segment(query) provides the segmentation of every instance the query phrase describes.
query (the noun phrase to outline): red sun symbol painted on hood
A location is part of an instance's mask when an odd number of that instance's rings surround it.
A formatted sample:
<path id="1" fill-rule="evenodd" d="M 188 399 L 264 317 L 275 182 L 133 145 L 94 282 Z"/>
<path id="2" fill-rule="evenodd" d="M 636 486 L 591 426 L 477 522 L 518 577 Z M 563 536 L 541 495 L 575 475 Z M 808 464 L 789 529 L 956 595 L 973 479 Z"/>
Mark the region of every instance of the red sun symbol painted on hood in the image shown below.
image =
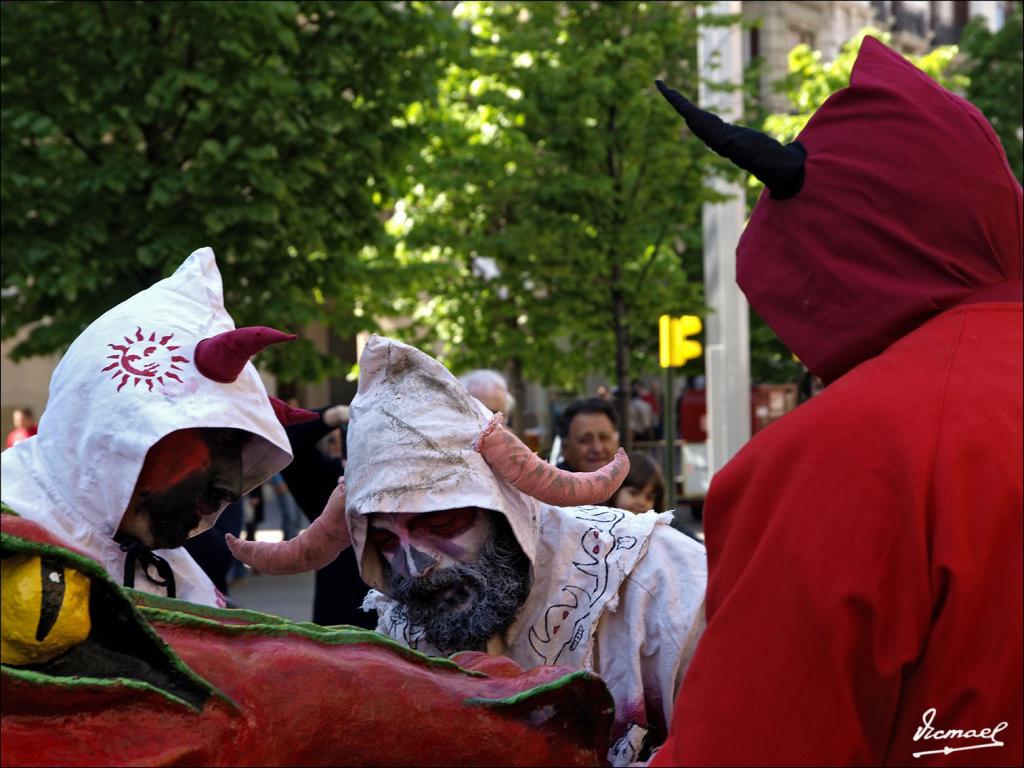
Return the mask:
<path id="1" fill-rule="evenodd" d="M 144 380 L 152 392 L 154 380 L 161 385 L 165 385 L 165 378 L 183 382 L 174 371 L 183 371 L 176 363 L 188 363 L 189 359 L 172 353 L 180 346 L 168 345 L 174 334 L 169 334 L 157 340 L 155 331 L 146 338 L 138 326 L 134 339 L 128 336 L 124 336 L 124 343 L 108 344 L 116 353 L 106 356 L 114 361 L 101 370 L 104 372 L 113 371 L 112 378 L 121 380 L 117 388 L 118 393 L 131 379 L 136 387 Z"/>

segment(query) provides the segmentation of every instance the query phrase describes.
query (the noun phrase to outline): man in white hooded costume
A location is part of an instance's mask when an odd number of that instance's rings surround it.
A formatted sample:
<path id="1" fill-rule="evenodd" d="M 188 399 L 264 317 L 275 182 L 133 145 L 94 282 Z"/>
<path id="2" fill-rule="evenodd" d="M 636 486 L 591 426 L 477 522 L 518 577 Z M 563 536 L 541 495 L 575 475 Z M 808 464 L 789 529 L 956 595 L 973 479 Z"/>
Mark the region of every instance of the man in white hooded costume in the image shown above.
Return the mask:
<path id="1" fill-rule="evenodd" d="M 333 500 L 338 518 L 342 493 L 348 531 L 335 526 L 333 555 L 351 539 L 363 580 L 372 587 L 363 607 L 379 611 L 379 630 L 403 644 L 433 656 L 473 649 L 511 658 L 525 669 L 554 664 L 593 669 L 605 680 L 616 702 L 611 762 L 625 765 L 664 739 L 677 692 L 703 626 L 706 557 L 702 546 L 671 528 L 671 513 L 636 514 L 606 507 L 552 505 L 538 500 L 504 479 L 496 468 L 500 461 L 480 448 L 480 440 L 500 420 L 466 391 L 444 366 L 420 351 L 399 342 L 373 336 L 361 356 L 358 394 L 351 404 L 346 479 Z M 303 550 L 302 537 L 279 546 L 230 542 L 237 556 L 269 572 L 288 572 L 282 552 L 307 568 L 321 565 Z M 560 471 L 531 455 L 518 465 L 516 483 L 525 488 L 522 476 Z M 553 485 L 564 484 L 581 475 L 565 473 Z M 321 517 L 329 525 L 332 502 Z M 522 446 L 507 430 L 503 437 Z"/>
<path id="2" fill-rule="evenodd" d="M 144 591 L 213 606 L 225 604 L 222 595 L 180 544 L 211 526 L 228 502 L 255 487 L 287 465 L 292 457 L 283 425 L 305 415 L 270 397 L 248 357 L 268 344 L 295 338 L 266 327 L 236 329 L 223 304 L 222 281 L 211 248 L 194 251 L 175 273 L 104 313 L 74 341 L 52 374 L 48 404 L 36 435 L 2 452 L 2 499 L 4 510 L 32 520 L 102 564 L 117 582 Z"/>

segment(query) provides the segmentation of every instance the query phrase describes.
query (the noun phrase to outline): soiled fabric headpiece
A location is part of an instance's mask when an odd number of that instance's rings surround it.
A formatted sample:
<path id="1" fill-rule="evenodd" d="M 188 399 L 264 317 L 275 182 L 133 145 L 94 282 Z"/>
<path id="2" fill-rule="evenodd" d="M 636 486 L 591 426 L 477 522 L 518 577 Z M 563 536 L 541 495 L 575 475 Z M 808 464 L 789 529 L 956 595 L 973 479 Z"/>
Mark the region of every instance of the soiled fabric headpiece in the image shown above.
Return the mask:
<path id="1" fill-rule="evenodd" d="M 381 587 L 380 561 L 377 553 L 366 541 L 366 515 L 376 512 L 418 513 L 465 507 L 490 509 L 506 516 L 518 542 L 532 562 L 535 551 L 537 502 L 516 490 L 496 476 L 474 445 L 493 417 L 490 411 L 470 395 L 442 364 L 413 347 L 394 340 L 372 336 L 360 357 L 359 389 L 351 405 L 347 434 L 346 513 L 352 540 L 364 581 L 372 586 Z"/>

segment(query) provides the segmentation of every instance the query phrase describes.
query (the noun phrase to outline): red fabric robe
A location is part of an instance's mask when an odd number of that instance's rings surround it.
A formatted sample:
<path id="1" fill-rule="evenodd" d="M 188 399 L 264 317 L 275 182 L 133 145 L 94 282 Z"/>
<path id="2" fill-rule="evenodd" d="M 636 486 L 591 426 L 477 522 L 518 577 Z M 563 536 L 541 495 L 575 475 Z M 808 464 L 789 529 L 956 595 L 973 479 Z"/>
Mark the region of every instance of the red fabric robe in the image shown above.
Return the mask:
<path id="1" fill-rule="evenodd" d="M 652 765 L 1022 765 L 1022 540 L 1021 193 L 995 135 L 976 108 L 945 90 L 876 40 L 866 38 L 848 89 L 831 96 L 798 137 L 807 150 L 806 184 L 792 200 L 761 198 L 738 248 L 738 279 L 753 307 L 827 385 L 825 391 L 755 437 L 714 479 L 704 508 L 709 570 L 705 631 L 677 699 L 670 735 Z"/>
<path id="2" fill-rule="evenodd" d="M 716 477 L 705 509 L 710 578 L 707 599 L 708 624 L 677 701 L 671 738 L 657 755 L 654 765 L 1021 764 L 1021 471 L 1021 358 L 1004 352 L 1022 347 L 1020 305 L 976 304 L 949 311 L 908 336 L 757 436 Z M 913 740 L 927 709 L 935 707 L 934 729 L 980 729 L 1009 723 L 997 737 L 1005 746 L 914 759 L 913 752 L 980 743 L 986 739 Z"/>

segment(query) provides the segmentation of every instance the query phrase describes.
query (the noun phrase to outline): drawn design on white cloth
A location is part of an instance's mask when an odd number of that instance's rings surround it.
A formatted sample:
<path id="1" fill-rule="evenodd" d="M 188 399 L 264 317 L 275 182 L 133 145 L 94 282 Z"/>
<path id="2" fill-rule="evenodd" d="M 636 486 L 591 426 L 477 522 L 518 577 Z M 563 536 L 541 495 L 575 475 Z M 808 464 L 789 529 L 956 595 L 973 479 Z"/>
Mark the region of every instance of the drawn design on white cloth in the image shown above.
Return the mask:
<path id="1" fill-rule="evenodd" d="M 371 597 L 383 598 L 381 594 L 371 590 L 363 606 L 364 610 L 374 609 L 386 611 L 384 618 L 388 626 L 386 632 L 387 636 L 394 638 L 402 638 L 407 646 L 414 650 L 419 650 L 420 641 L 424 639 L 425 632 L 423 628 L 412 626 L 396 609 L 398 604 L 392 604 L 385 607 L 386 603 L 375 600 L 371 602 Z"/>
<path id="2" fill-rule="evenodd" d="M 573 651 L 586 639 L 592 620 L 593 609 L 604 596 L 607 589 L 611 554 L 616 551 L 632 549 L 638 544 L 635 536 L 615 536 L 615 530 L 628 512 L 611 508 L 593 507 L 582 507 L 573 514 L 578 519 L 591 524 L 580 538 L 579 551 L 573 561 L 574 573 L 570 573 L 570 582 L 559 590 L 562 600 L 549 606 L 545 611 L 542 619 L 529 630 L 529 642 L 534 653 L 548 665 L 555 664 L 566 649 Z M 572 633 L 561 630 L 572 616 Z M 585 586 L 571 582 L 580 580 L 579 574 L 585 576 Z"/>

